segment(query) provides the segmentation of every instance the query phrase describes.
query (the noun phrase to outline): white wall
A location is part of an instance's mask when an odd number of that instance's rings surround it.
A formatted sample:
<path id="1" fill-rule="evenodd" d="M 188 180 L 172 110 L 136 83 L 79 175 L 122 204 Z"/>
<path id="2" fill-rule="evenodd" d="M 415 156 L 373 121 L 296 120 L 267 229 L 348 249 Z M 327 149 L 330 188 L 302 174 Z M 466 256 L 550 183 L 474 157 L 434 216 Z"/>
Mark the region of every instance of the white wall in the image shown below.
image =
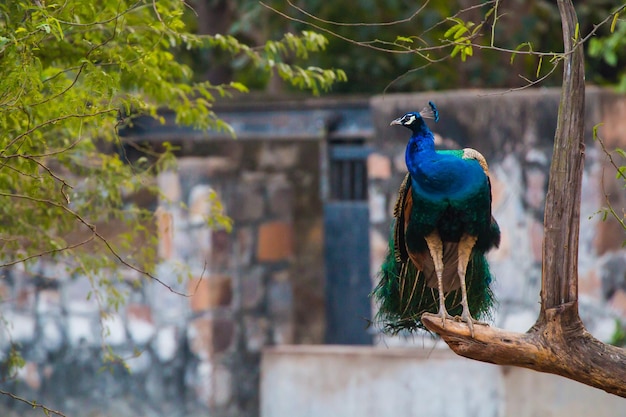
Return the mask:
<path id="1" fill-rule="evenodd" d="M 573 417 L 577 416 L 616 417 L 625 415 L 626 400 L 560 377 L 512 367 L 500 367 L 459 357 L 446 348 L 400 348 L 333 346 L 283 346 L 265 350 L 263 354 L 261 381 L 261 417 L 474 417 Z"/>

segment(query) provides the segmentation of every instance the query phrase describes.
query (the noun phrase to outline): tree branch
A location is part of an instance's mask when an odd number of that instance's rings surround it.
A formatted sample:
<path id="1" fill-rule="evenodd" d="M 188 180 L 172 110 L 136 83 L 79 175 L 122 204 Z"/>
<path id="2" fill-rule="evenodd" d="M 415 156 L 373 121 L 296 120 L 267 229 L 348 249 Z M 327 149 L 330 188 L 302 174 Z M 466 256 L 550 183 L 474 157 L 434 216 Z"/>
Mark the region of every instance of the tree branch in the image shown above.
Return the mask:
<path id="1" fill-rule="evenodd" d="M 424 314 L 421 319 L 428 329 L 439 334 L 455 353 L 468 358 L 494 364 L 524 367 L 537 371 L 555 374 L 604 390 L 609 393 L 626 398 L 626 351 L 617 347 L 604 344 L 596 339 L 586 331 L 579 317 L 577 303 L 568 303 L 545 311 L 546 321 L 544 325 L 534 327 L 526 333 L 516 333 L 484 325 L 474 325 L 474 338 L 471 337 L 469 329 L 465 323 L 447 320 L 443 328 L 440 315 Z"/>

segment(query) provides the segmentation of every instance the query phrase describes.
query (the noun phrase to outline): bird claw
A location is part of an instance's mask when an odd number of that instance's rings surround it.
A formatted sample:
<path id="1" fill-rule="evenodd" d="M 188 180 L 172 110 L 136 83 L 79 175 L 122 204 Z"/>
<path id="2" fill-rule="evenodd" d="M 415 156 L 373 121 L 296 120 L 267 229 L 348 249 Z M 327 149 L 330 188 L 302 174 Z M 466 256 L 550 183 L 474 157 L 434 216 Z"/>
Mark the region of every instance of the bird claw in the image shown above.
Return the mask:
<path id="1" fill-rule="evenodd" d="M 477 325 L 488 326 L 488 323 L 483 322 L 476 320 L 471 317 L 471 315 L 463 313 L 461 317 L 457 316 L 453 319 L 458 322 L 463 322 L 467 324 L 470 330 L 471 337 L 473 338 L 475 337 L 474 328 L 475 323 Z"/>
<path id="2" fill-rule="evenodd" d="M 448 320 L 456 320 L 457 318 L 453 316 L 452 316 L 444 309 L 440 312 L 439 316 L 440 315 L 442 322 L 442 327 L 445 328 L 445 321 Z"/>

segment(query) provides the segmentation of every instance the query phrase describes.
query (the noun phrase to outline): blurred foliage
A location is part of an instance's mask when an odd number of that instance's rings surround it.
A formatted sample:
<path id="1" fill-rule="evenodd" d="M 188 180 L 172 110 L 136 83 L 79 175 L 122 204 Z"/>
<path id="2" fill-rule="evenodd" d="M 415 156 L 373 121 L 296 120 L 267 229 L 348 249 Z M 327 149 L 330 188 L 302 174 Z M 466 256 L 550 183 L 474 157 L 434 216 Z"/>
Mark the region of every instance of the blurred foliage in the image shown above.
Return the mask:
<path id="1" fill-rule="evenodd" d="M 613 333 L 609 342 L 612 345 L 620 347 L 626 347 L 626 329 L 621 321 L 616 319 L 615 322 L 615 329 Z"/>
<path id="2" fill-rule="evenodd" d="M 233 14 L 228 32 L 239 39 L 262 41 L 287 31 L 313 30 L 325 34 L 330 40 L 325 53 L 314 56 L 310 62 L 319 67 L 343 68 L 350 82 L 336 85 L 334 92 L 376 94 L 385 91 L 414 91 L 465 88 L 513 88 L 527 85 L 529 79 L 538 79 L 549 72 L 548 60 L 534 56 L 517 54 L 513 60 L 510 53 L 492 49 L 462 48 L 450 43 L 446 33 L 461 21 L 481 30 L 471 39 L 474 44 L 490 46 L 492 34 L 495 47 L 514 50 L 522 45 L 525 50 L 557 53 L 563 51 L 560 18 L 556 2 L 548 0 L 515 0 L 498 2 L 497 12 L 485 17 L 495 3 L 491 1 L 469 0 L 415 1 L 403 0 L 359 0 L 351 3 L 316 0 L 293 0 L 293 6 L 286 0 L 266 0 L 262 4 L 254 0 L 229 0 Z M 615 84 L 623 81 L 626 56 L 624 25 L 620 24 L 613 35 L 605 24 L 587 47 L 593 49 L 587 60 L 587 80 L 601 84 Z M 619 0 L 588 0 L 583 2 L 575 2 L 583 36 L 624 2 Z M 230 62 L 234 74 L 246 84 L 260 89 L 267 88 L 269 80 L 251 71 L 244 59 Z M 561 71 L 557 71 L 540 84 L 544 86 L 556 86 L 561 84 Z M 410 52 L 409 48 L 435 46 L 447 43 L 446 47 L 429 50 L 427 60 L 420 53 Z M 267 8 L 263 4 L 275 9 L 278 13 Z M 428 60 L 437 62 L 427 66 Z M 495 16 L 498 24 L 493 25 Z"/>
<path id="3" fill-rule="evenodd" d="M 257 74 L 277 73 L 287 84 L 317 93 L 346 78 L 342 71 L 299 65 L 326 46 L 327 38 L 309 31 L 287 33 L 253 48 L 226 33 L 198 35 L 191 32 L 185 21 L 188 6 L 179 0 L 101 0 L 95 3 L 76 0 L 16 0 L 0 3 L 0 264 L 0 278 L 8 281 L 25 277 L 46 282 L 63 276 L 90 280 L 92 290 L 86 297 L 96 301 L 104 314 L 121 306 L 132 287 L 142 280 L 123 278 L 129 270 L 164 284 L 153 272 L 157 261 L 155 216 L 150 207 L 137 203 L 137 195 L 149 193 L 153 202 L 158 192 L 154 179 L 157 173 L 175 164 L 171 145 L 163 144 L 160 150 L 142 149 L 130 160 L 118 136 L 118 128 L 132 124 L 135 116 L 146 115 L 164 123 L 157 110 L 165 104 L 176 114 L 176 122 L 202 129 L 232 130 L 211 109 L 216 99 L 249 90 L 241 81 L 217 84 L 195 79 L 193 68 L 174 58 L 177 51 L 219 50 L 231 60 L 245 58 Z M 214 195 L 212 206 L 217 209 L 206 218 L 208 226 L 228 228 L 230 224 Z M 11 342 L 11 323 L 1 322 L 0 341 L 5 346 Z M 53 277 L 44 276 L 43 260 L 54 262 L 58 267 Z M 6 367 L 20 365 L 17 355 L 9 355 Z M 284 56 L 295 57 L 284 63 Z"/>

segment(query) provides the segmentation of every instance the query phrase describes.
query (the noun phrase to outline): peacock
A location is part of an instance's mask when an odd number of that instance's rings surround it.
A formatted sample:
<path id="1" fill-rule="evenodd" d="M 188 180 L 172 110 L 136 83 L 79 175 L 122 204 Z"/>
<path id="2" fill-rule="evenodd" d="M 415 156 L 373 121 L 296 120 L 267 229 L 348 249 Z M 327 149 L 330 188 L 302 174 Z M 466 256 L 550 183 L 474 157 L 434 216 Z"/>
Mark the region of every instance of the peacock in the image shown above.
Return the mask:
<path id="1" fill-rule="evenodd" d="M 401 185 L 394 211 L 394 219 L 388 252 L 381 268 L 379 283 L 372 293 L 379 304 L 378 317 L 388 331 L 425 329 L 420 317 L 426 312 L 439 314 L 445 328 L 445 320 L 458 316 L 467 324 L 473 337 L 475 319 L 489 318 L 495 300 L 490 286 L 492 278 L 485 255 L 490 250 L 499 246 L 500 231 L 491 211 L 492 197 L 488 166 L 485 159 L 478 151 L 468 148 L 460 150 L 435 150 L 434 137 L 424 119 L 439 120 L 439 113 L 434 103 L 429 102 L 429 106 L 419 112 L 410 112 L 392 121 L 390 125 L 399 125 L 409 128 L 412 133 L 405 151 L 405 160 L 408 172 Z"/>

